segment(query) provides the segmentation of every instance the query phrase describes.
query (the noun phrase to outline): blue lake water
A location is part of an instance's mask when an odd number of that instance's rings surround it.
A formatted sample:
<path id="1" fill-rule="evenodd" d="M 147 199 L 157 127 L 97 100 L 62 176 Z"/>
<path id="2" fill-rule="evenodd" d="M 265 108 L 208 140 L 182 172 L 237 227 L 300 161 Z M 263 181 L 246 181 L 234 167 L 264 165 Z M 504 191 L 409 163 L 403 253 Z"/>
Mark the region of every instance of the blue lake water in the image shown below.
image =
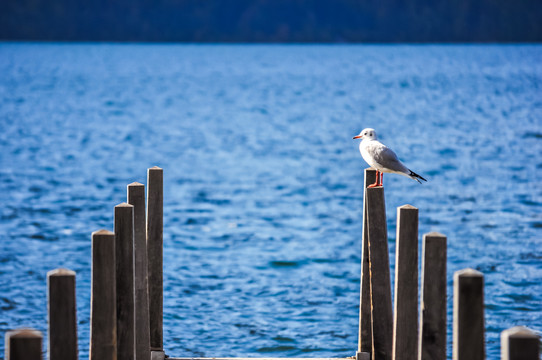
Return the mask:
<path id="1" fill-rule="evenodd" d="M 62 266 L 77 271 L 78 330 L 81 359 L 88 356 L 90 290 L 91 232 L 101 228 L 113 229 L 113 207 L 125 200 L 127 183 L 146 182 L 146 169 L 156 165 L 164 168 L 164 337 L 166 353 L 172 356 L 337 357 L 353 355 L 357 346 L 361 237 L 362 170 L 366 167 L 352 138 L 364 127 L 375 127 L 382 142 L 392 147 L 410 168 L 430 180 L 422 185 L 397 175 L 384 175 L 391 259 L 394 263 L 396 207 L 409 203 L 419 208 L 419 235 L 435 230 L 448 236 L 448 342 L 451 355 L 452 273 L 470 266 L 485 274 L 486 336 L 488 359 L 499 359 L 499 332 L 516 324 L 542 330 L 542 45 L 367 46 L 31 44 L 0 43 L 0 336 L 13 327 L 30 326 L 47 332 L 46 272 Z"/>

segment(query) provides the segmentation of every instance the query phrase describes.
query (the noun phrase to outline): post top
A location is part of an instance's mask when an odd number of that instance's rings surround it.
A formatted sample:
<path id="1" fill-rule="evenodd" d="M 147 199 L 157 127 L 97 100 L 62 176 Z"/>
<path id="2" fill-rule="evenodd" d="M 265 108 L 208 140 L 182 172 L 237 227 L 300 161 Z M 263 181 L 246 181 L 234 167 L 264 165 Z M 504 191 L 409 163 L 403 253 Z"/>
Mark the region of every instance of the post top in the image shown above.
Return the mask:
<path id="1" fill-rule="evenodd" d="M 470 268 L 466 268 L 455 272 L 454 274 L 454 278 L 459 277 L 483 277 L 483 273 L 474 269 Z"/>
<path id="2" fill-rule="evenodd" d="M 137 186 L 144 186 L 144 185 L 138 182 L 133 182 L 129 184 L 128 187 Z"/>
<path id="3" fill-rule="evenodd" d="M 65 268 L 59 268 L 49 271 L 47 274 L 48 277 L 55 276 L 74 276 L 76 275 L 75 271 L 70 270 Z"/>
<path id="4" fill-rule="evenodd" d="M 92 232 L 92 236 L 99 235 L 114 235 L 114 233 L 108 230 L 102 229 L 100 229 L 100 230 Z"/>
<path id="5" fill-rule="evenodd" d="M 424 237 L 433 237 L 431 238 L 437 237 L 441 238 L 445 238 L 447 237 L 443 234 L 438 232 L 432 231 L 434 232 L 431 232 L 424 234 Z"/>
<path id="6" fill-rule="evenodd" d="M 154 167 L 147 169 L 150 170 L 163 170 L 163 169 L 157 166 L 154 166 Z"/>
<path id="7" fill-rule="evenodd" d="M 125 208 L 123 207 L 129 208 L 133 208 L 134 206 L 125 202 L 121 203 L 115 206 L 115 208 Z"/>
<path id="8" fill-rule="evenodd" d="M 419 209 L 409 204 L 404 204 L 406 205 L 399 206 L 398 209 L 414 210 L 418 210 Z"/>
<path id="9" fill-rule="evenodd" d="M 538 336 L 535 332 L 524 326 L 516 326 L 502 331 L 502 336 L 515 337 L 527 337 L 538 338 Z"/>
<path id="10" fill-rule="evenodd" d="M 6 334 L 6 338 L 41 338 L 43 337 L 41 332 L 37 330 L 30 328 L 19 328 L 21 329 L 12 330 L 7 332 Z"/>

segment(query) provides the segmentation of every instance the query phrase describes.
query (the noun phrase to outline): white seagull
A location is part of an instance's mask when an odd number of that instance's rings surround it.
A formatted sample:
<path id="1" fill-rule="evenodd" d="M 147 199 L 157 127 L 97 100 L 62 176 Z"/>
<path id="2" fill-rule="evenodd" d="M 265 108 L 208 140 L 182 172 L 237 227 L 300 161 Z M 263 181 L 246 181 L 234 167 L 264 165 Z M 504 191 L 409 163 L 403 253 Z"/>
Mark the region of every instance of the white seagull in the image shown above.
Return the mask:
<path id="1" fill-rule="evenodd" d="M 368 186 L 370 187 L 383 186 L 382 180 L 384 172 L 400 174 L 415 180 L 421 183 L 420 179 L 424 181 L 428 181 L 426 179 L 407 168 L 397 157 L 394 151 L 378 141 L 375 130 L 371 128 L 367 128 L 362 130 L 359 135 L 353 137 L 353 139 L 362 139 L 359 148 L 361 155 L 366 162 L 377 171 L 376 176 L 376 182 Z"/>

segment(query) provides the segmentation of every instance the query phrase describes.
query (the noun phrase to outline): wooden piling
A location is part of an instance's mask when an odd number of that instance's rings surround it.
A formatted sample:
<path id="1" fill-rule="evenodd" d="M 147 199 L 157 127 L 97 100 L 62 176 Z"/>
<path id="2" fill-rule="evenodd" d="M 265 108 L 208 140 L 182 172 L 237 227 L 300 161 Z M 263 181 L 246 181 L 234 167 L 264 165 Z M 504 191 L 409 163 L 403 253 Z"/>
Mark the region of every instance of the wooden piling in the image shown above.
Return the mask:
<path id="1" fill-rule="evenodd" d="M 484 299 L 483 295 L 484 279 L 482 273 L 473 269 L 466 269 L 455 272 L 454 276 L 453 339 L 453 360 L 481 360 L 485 359 L 484 329 Z"/>
<path id="2" fill-rule="evenodd" d="M 133 214 L 134 207 L 126 202 L 115 206 L 115 261 L 116 265 L 117 327 L 117 360 L 133 360 L 135 357 L 135 345 L 134 341 L 135 337 L 134 300 L 134 237 Z"/>
<path id="3" fill-rule="evenodd" d="M 364 169 L 364 187 L 363 210 L 362 246 L 361 258 L 362 260 L 361 273 L 360 296 L 359 321 L 357 360 L 361 360 L 362 353 L 370 354 L 372 350 L 372 336 L 371 313 L 370 283 L 369 264 L 368 236 L 367 215 L 367 209 L 366 192 L 367 186 L 375 182 L 376 180 L 376 170 L 370 168 Z"/>
<path id="4" fill-rule="evenodd" d="M 43 337 L 41 332 L 33 329 L 25 328 L 9 331 L 5 334 L 5 360 L 42 360 L 42 345 Z"/>
<path id="5" fill-rule="evenodd" d="M 418 323 L 417 325 L 418 318 L 417 314 L 418 308 L 418 209 L 410 205 L 405 205 L 397 208 L 397 223 L 395 277 L 394 306 L 393 341 L 392 349 L 394 360 L 404 360 L 417 359 L 418 343 L 417 345 Z"/>
<path id="6" fill-rule="evenodd" d="M 447 285 L 446 274 L 447 252 L 447 238 L 442 234 L 435 232 L 424 234 L 423 238 L 421 288 L 421 305 L 419 326 L 418 355 L 418 360 L 446 360 L 446 317 Z"/>
<path id="7" fill-rule="evenodd" d="M 148 168 L 147 179 L 147 238 L 149 301 L 150 331 L 150 341 L 151 351 L 159 353 L 152 356 L 155 358 L 163 358 L 163 170 L 158 167 Z"/>
<path id="8" fill-rule="evenodd" d="M 89 357 L 90 360 L 113 360 L 117 359 L 117 327 L 116 304 L 116 279 L 115 256 L 115 233 L 105 230 L 100 230 L 92 233 L 92 253 L 91 302 L 90 346 Z"/>
<path id="9" fill-rule="evenodd" d="M 387 238 L 387 229 L 385 208 L 384 191 L 383 187 L 366 188 L 367 195 L 369 254 L 369 264 L 372 306 L 372 320 L 373 344 L 372 359 L 387 360 L 392 358 L 392 339 L 393 331 L 389 258 Z"/>
<path id="10" fill-rule="evenodd" d="M 78 356 L 77 335 L 76 304 L 76 287 L 75 272 L 67 269 L 57 269 L 47 272 L 48 292 L 48 317 L 49 321 L 48 344 L 48 358 L 51 360 L 77 360 Z"/>
<path id="11" fill-rule="evenodd" d="M 134 206 L 134 264 L 135 298 L 135 343 L 136 359 L 150 359 L 150 333 L 149 314 L 148 299 L 147 250 L 145 192 L 145 188 L 143 184 L 135 182 L 127 186 L 127 199 L 128 203 Z"/>
<path id="12" fill-rule="evenodd" d="M 540 360 L 540 337 L 531 330 L 523 326 L 516 326 L 503 331 L 501 334 L 501 360 Z"/>

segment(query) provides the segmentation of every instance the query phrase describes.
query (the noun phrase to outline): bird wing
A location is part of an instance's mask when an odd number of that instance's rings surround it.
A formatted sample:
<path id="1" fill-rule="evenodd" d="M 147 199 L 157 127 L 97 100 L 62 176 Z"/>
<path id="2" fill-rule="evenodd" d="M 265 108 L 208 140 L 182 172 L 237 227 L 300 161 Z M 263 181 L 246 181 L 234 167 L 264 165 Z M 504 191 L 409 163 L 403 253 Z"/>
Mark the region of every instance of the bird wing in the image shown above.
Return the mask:
<path id="1" fill-rule="evenodd" d="M 400 161 L 394 151 L 382 144 L 378 143 L 371 147 L 370 151 L 375 161 L 384 168 L 394 171 L 403 173 L 407 173 L 409 172 L 408 168 L 404 165 Z"/>

